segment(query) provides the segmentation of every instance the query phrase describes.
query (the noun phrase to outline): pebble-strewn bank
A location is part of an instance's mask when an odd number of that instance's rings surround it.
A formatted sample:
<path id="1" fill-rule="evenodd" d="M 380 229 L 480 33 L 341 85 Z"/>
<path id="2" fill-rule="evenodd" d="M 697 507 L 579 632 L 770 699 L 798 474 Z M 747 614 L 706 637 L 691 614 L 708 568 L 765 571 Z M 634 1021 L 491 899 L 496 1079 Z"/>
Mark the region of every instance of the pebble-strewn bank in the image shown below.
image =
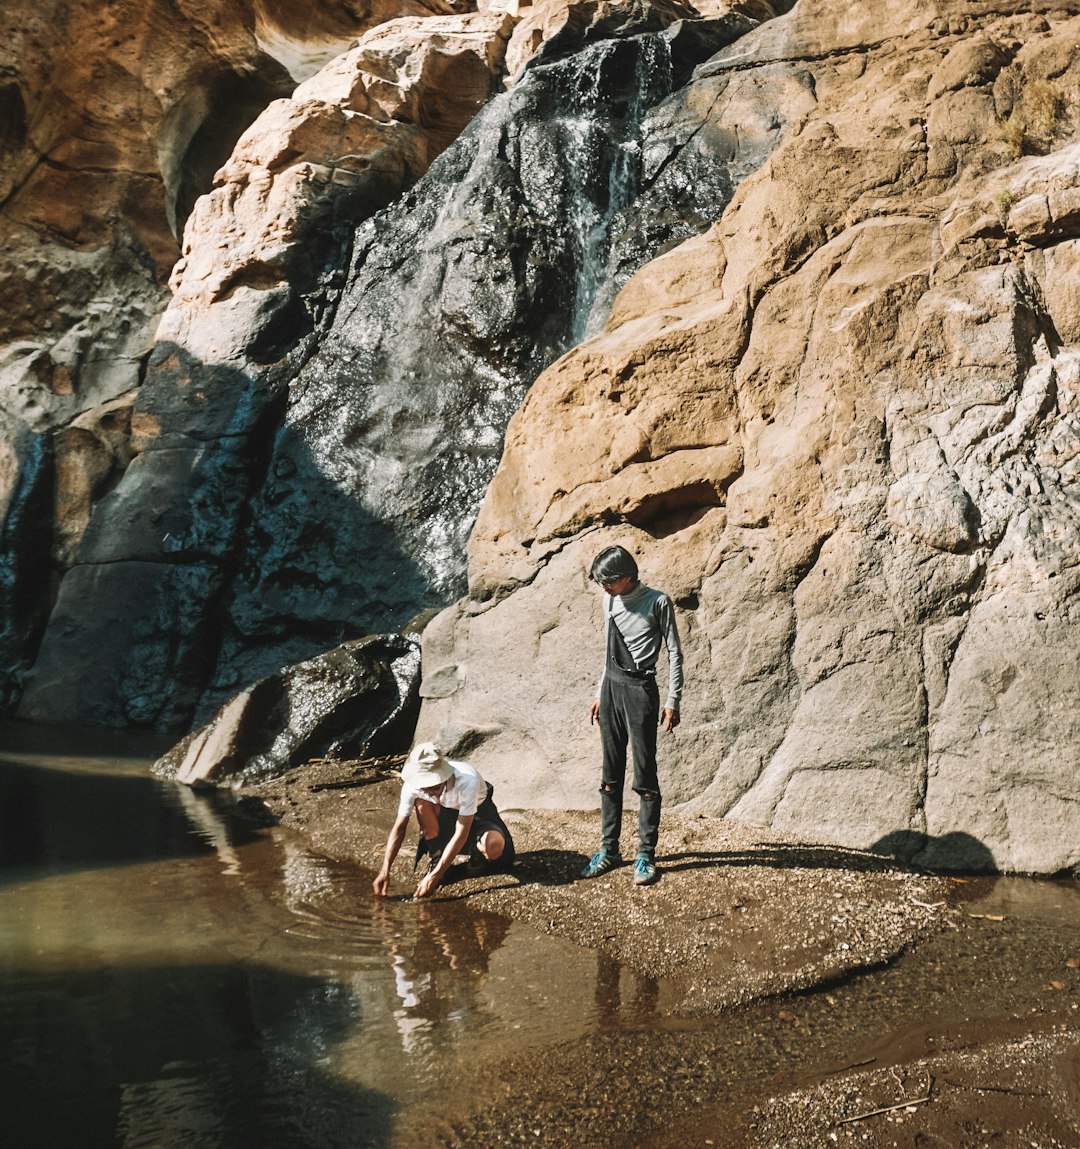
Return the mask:
<path id="1" fill-rule="evenodd" d="M 921 875 L 876 855 L 833 847 L 792 844 L 776 834 L 715 819 L 665 812 L 660 853 L 661 879 L 653 888 L 633 888 L 629 866 L 588 882 L 576 877 L 595 844 L 597 817 L 586 811 L 508 811 L 520 854 L 514 874 L 450 881 L 437 897 L 498 912 L 610 955 L 622 975 L 623 1024 L 570 1047 L 531 1053 L 504 1052 L 491 1064 L 487 1086 L 455 1123 L 401 1131 L 425 1144 L 586 1146 L 829 1146 L 1080 1146 L 1077 1068 L 1080 1063 L 1080 926 L 1027 920 L 991 901 L 995 879 Z M 391 779 L 368 783 L 345 767 L 329 763 L 248 790 L 320 852 L 374 870 L 395 805 L 398 784 Z M 644 993 L 668 1003 L 666 1020 L 626 1028 L 626 999 Z M 406 898 L 412 890 L 408 844 L 395 868 L 393 894 Z M 1074 883 L 1045 889 L 1079 900 Z"/>

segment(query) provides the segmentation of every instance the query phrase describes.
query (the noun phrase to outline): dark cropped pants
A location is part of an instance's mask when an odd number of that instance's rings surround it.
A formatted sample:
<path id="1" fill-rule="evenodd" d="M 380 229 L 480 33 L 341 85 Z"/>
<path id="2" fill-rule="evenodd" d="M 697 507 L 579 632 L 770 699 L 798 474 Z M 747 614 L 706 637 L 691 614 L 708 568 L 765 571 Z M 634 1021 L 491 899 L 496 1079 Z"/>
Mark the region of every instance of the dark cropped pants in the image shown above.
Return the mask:
<path id="1" fill-rule="evenodd" d="M 661 804 L 656 762 L 657 730 L 660 710 L 658 686 L 654 675 L 630 675 L 608 660 L 600 693 L 600 729 L 603 755 L 601 797 L 602 845 L 610 851 L 618 854 L 622 823 L 623 793 L 629 744 L 633 766 L 633 789 L 639 796 L 639 850 L 651 856 L 655 853 L 658 838 Z"/>
<path id="2" fill-rule="evenodd" d="M 478 808 L 461 854 L 471 856 L 477 853 L 476 841 L 491 829 L 502 833 L 505 843 L 503 855 L 495 863 L 487 863 L 487 869 L 492 872 L 509 870 L 515 861 L 516 853 L 512 836 L 493 801 L 493 786 L 488 782 L 486 795 Z M 438 810 L 439 834 L 433 841 L 420 840 L 417 857 L 426 849 L 437 857 L 443 851 L 455 832 L 459 813 L 456 809 L 440 806 Z"/>

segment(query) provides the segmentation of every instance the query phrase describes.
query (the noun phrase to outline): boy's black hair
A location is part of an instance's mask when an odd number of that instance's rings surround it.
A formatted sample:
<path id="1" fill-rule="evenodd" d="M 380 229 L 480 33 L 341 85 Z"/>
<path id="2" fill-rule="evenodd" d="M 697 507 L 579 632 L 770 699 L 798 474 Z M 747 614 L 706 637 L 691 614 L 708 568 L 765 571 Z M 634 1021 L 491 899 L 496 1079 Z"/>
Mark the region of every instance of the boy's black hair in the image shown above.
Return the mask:
<path id="1" fill-rule="evenodd" d="M 638 579 L 638 567 L 632 555 L 623 546 L 612 546 L 599 553 L 591 564 L 590 575 L 591 579 L 599 584 L 611 582 L 623 577 Z"/>

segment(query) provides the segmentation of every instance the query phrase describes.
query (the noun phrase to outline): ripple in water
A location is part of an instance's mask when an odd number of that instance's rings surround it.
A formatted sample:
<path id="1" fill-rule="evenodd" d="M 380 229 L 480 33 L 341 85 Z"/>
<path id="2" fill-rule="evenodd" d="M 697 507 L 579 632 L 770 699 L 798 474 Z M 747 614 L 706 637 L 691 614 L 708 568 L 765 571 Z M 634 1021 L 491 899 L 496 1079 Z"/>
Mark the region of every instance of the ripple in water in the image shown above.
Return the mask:
<path id="1" fill-rule="evenodd" d="M 30 1146 L 216 1147 L 257 1146 L 390 1146 L 470 1097 L 502 1050 L 572 1038 L 596 1028 L 610 988 L 610 968 L 598 975 L 596 956 L 458 903 L 375 902 L 366 878 L 311 854 L 276 829 L 260 831 L 233 819 L 212 797 L 151 778 L 139 761 L 24 753 L 0 753 L 0 1026 L 0 1099 L 5 1143 Z"/>

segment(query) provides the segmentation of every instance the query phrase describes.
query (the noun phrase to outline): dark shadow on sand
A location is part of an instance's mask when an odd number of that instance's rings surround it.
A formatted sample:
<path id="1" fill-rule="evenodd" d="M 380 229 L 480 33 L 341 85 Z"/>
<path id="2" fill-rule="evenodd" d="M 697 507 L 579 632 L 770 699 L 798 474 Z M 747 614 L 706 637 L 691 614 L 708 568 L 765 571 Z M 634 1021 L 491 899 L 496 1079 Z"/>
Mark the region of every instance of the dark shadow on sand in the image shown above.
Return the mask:
<path id="1" fill-rule="evenodd" d="M 875 854 L 848 848 L 792 844 L 769 844 L 743 850 L 700 852 L 684 852 L 657 856 L 657 863 L 661 873 L 703 868 L 724 868 L 754 866 L 763 866 L 779 869 L 844 869 L 870 873 L 894 872 L 898 864 Z"/>
<path id="2" fill-rule="evenodd" d="M 871 848 L 874 853 L 888 857 L 921 870 L 940 871 L 963 875 L 993 875 L 1001 872 L 990 849 L 977 838 L 963 831 L 953 831 L 937 836 L 911 830 L 897 830 L 879 839 Z"/>
<path id="3" fill-rule="evenodd" d="M 754 865 L 782 869 L 844 869 L 867 873 L 894 872 L 897 868 L 927 872 L 945 872 L 953 874 L 991 875 L 1000 873 L 992 853 L 981 841 L 969 834 L 957 831 L 938 836 L 907 830 L 898 830 L 882 837 L 866 850 L 836 846 L 793 844 L 770 844 L 737 851 L 687 852 L 658 856 L 660 872 L 710 867 L 725 867 Z"/>
<path id="4" fill-rule="evenodd" d="M 501 889 L 514 889 L 530 885 L 553 886 L 567 885 L 578 879 L 582 868 L 589 859 L 586 855 L 573 851 L 551 849 L 519 852 L 511 869 L 468 875 L 462 865 L 452 865 L 434 896 L 435 900 L 444 902 L 469 899 L 483 893 Z M 456 887 L 468 881 L 468 887 L 446 894 L 448 888 Z"/>

